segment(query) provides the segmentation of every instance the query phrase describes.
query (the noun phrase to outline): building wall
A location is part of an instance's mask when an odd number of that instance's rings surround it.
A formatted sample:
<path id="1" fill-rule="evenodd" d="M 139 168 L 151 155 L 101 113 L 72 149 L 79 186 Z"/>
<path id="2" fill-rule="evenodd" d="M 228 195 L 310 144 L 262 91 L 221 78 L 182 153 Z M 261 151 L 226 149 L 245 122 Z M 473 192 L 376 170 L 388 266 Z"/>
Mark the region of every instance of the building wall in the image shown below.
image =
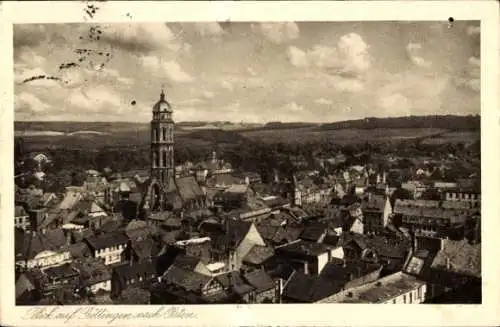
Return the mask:
<path id="1" fill-rule="evenodd" d="M 383 302 L 385 304 L 419 304 L 424 302 L 426 298 L 427 288 L 427 284 L 423 284 L 398 296 Z"/>
<path id="2" fill-rule="evenodd" d="M 107 281 L 102 281 L 98 283 L 89 286 L 91 292 L 94 294 L 98 292 L 100 290 L 111 291 L 111 280 L 105 280 Z"/>
<path id="3" fill-rule="evenodd" d="M 45 256 L 38 258 L 36 257 L 27 261 L 27 263 L 20 264 L 23 266 L 26 264 L 26 268 L 30 269 L 35 268 L 45 269 L 46 268 L 59 266 L 70 261 L 71 257 L 69 252 L 53 252 L 53 254 Z"/>
<path id="4" fill-rule="evenodd" d="M 330 251 L 330 256 L 334 258 L 344 259 L 344 252 L 343 247 L 339 246 L 340 247 L 335 248 Z"/>
<path id="5" fill-rule="evenodd" d="M 317 274 L 321 273 L 321 272 L 325 266 L 329 261 L 330 257 L 329 253 L 324 253 L 317 256 L 317 266 L 316 268 Z"/>
<path id="6" fill-rule="evenodd" d="M 122 262 L 122 253 L 125 249 L 126 248 L 126 244 L 121 244 L 115 246 L 99 250 L 95 250 L 94 254 L 95 258 L 103 258 L 104 260 L 104 264 L 107 265 L 118 263 Z"/>

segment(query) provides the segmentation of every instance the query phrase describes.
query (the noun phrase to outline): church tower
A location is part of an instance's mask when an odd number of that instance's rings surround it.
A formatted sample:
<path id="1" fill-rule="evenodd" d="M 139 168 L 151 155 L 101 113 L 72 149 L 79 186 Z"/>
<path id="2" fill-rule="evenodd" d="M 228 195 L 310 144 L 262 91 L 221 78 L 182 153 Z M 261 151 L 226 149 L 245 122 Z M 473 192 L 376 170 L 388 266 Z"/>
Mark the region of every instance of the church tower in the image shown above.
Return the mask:
<path id="1" fill-rule="evenodd" d="M 174 130 L 173 111 L 170 104 L 166 100 L 164 91 L 162 90 L 159 101 L 153 106 L 153 116 L 151 122 L 151 177 L 156 178 L 163 187 L 167 187 L 170 180 L 175 177 L 174 154 Z"/>

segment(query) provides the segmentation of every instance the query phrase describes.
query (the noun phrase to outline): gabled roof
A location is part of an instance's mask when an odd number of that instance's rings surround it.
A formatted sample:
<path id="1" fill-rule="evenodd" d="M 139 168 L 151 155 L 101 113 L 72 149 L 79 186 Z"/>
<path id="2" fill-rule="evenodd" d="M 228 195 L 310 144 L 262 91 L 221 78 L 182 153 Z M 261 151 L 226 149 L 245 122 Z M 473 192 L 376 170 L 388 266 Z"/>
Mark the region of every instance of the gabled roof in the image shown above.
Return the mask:
<path id="1" fill-rule="evenodd" d="M 254 245 L 251 249 L 245 256 L 243 260 L 243 262 L 253 264 L 261 264 L 270 258 L 274 255 L 274 251 L 271 247 L 256 245 Z"/>
<path id="2" fill-rule="evenodd" d="M 274 283 L 270 276 L 262 269 L 259 269 L 243 273 L 243 277 L 257 292 L 261 292 L 269 290 L 274 288 Z"/>
<path id="3" fill-rule="evenodd" d="M 199 185 L 194 177 L 189 176 L 187 177 L 182 177 L 175 180 L 178 190 L 179 194 L 183 201 L 188 201 L 200 197 L 204 195 L 203 191 Z"/>
<path id="4" fill-rule="evenodd" d="M 16 259 L 32 259 L 38 254 L 44 251 L 59 251 L 67 243 L 66 238 L 62 229 L 50 229 L 45 231 L 45 233 L 40 232 L 36 233 L 16 233 L 15 237 L 16 249 Z"/>
<path id="5" fill-rule="evenodd" d="M 306 303 L 314 302 L 325 298 L 340 291 L 342 288 L 344 283 L 341 281 L 330 280 L 322 277 L 307 275 L 301 272 L 295 272 L 286 285 L 283 291 L 283 297 L 299 302 Z"/>

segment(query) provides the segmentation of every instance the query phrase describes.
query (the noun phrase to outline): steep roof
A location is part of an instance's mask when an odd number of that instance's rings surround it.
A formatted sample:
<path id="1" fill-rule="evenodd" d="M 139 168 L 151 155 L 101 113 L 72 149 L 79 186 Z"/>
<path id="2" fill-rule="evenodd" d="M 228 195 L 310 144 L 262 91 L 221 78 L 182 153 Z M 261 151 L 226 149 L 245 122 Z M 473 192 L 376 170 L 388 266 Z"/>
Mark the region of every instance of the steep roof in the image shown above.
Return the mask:
<path id="1" fill-rule="evenodd" d="M 263 270 L 262 269 L 258 269 L 248 272 L 244 272 L 243 275 L 244 279 L 258 292 L 262 292 L 274 288 L 274 283 L 270 276 Z"/>
<path id="2" fill-rule="evenodd" d="M 253 264 L 261 264 L 274 255 L 274 250 L 270 247 L 262 246 L 258 245 L 254 245 L 251 249 L 245 256 L 243 260 L 243 262 Z"/>
<path id="3" fill-rule="evenodd" d="M 179 194 L 183 201 L 188 201 L 200 197 L 204 195 L 203 191 L 199 185 L 194 177 L 189 176 L 187 177 L 182 177 L 175 180 L 178 190 Z"/>
<path id="4" fill-rule="evenodd" d="M 67 243 L 66 238 L 62 229 L 50 229 L 45 231 L 45 233 L 40 232 L 36 233 L 16 233 L 15 237 L 16 249 L 16 259 L 32 259 L 38 254 L 44 251 L 59 251 Z"/>

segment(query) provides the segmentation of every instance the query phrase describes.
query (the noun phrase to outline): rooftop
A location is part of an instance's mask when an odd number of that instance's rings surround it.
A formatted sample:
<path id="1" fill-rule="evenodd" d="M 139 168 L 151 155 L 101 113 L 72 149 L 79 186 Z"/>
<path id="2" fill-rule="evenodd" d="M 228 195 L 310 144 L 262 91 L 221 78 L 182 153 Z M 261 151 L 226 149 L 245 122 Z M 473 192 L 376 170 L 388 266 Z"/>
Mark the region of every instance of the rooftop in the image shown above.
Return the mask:
<path id="1" fill-rule="evenodd" d="M 312 242 L 301 240 L 296 241 L 292 242 L 283 246 L 276 248 L 276 252 L 283 253 L 289 253 L 305 255 L 312 256 L 316 256 L 325 253 L 329 252 L 329 248 L 323 244 Z"/>
<path id="2" fill-rule="evenodd" d="M 318 302 L 319 303 L 383 303 L 417 288 L 425 284 L 426 283 L 410 275 L 400 272 L 382 278 L 377 281 L 357 287 L 346 290 L 335 294 Z"/>

